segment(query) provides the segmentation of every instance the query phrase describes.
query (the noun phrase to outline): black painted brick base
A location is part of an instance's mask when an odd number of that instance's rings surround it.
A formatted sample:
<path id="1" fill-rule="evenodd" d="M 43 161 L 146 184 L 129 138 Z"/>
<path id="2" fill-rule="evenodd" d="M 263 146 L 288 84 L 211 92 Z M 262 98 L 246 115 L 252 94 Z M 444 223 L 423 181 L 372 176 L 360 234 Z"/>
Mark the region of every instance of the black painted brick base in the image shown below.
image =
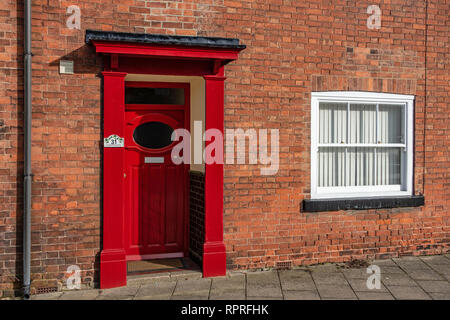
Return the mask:
<path id="1" fill-rule="evenodd" d="M 408 207 L 424 206 L 424 196 L 420 195 L 415 196 L 399 197 L 385 197 L 363 198 L 330 199 L 308 199 L 303 200 L 302 207 L 302 212 L 316 212 L 327 211 L 350 210 L 356 210 L 379 209 L 385 208 Z"/>

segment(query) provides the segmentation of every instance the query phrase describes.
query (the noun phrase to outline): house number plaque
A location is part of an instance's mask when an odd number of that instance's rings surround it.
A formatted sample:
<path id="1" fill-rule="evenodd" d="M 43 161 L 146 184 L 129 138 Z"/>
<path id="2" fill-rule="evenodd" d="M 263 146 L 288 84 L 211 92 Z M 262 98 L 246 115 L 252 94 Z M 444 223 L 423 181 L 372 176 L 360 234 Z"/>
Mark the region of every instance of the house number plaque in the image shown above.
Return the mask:
<path id="1" fill-rule="evenodd" d="M 106 138 L 104 138 L 104 147 L 107 148 L 124 147 L 124 138 L 120 137 L 117 135 L 113 134 Z"/>

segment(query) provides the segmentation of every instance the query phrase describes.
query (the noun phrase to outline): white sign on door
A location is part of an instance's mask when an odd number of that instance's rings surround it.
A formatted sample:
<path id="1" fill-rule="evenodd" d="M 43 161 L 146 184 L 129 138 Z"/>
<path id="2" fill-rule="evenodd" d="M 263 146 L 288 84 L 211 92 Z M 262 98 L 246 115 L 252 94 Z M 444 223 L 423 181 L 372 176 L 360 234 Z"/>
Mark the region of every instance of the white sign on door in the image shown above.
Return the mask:
<path id="1" fill-rule="evenodd" d="M 112 148 L 113 147 L 124 147 L 124 138 L 120 137 L 117 135 L 113 134 L 106 138 L 104 138 L 104 147 Z"/>

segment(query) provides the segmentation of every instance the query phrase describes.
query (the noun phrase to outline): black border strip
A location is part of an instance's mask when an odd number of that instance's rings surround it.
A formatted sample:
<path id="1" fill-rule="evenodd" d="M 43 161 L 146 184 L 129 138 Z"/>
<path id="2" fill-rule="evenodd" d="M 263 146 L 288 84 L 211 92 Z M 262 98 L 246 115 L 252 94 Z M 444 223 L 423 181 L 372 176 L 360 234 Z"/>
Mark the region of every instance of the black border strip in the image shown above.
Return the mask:
<path id="1" fill-rule="evenodd" d="M 424 195 L 413 195 L 415 196 L 397 197 L 384 197 L 362 198 L 329 199 L 303 199 L 301 211 L 306 212 L 336 211 L 341 210 L 356 210 L 379 209 L 386 208 L 409 207 L 416 207 L 424 205 Z"/>

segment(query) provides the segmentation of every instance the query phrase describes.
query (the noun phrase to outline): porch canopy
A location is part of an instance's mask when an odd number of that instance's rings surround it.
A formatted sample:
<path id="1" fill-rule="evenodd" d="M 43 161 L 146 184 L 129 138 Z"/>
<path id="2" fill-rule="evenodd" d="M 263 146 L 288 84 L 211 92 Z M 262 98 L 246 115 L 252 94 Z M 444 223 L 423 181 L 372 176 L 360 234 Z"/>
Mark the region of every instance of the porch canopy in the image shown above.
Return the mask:
<path id="1" fill-rule="evenodd" d="M 103 55 L 103 100 L 104 114 L 103 133 L 105 138 L 114 135 L 124 137 L 125 99 L 125 75 L 132 74 L 170 75 L 187 76 L 202 76 L 205 80 L 205 129 L 218 129 L 223 132 L 224 98 L 224 65 L 237 59 L 239 52 L 246 47 L 240 44 L 238 39 L 211 37 L 199 37 L 143 34 L 87 30 L 85 39 L 86 43 L 94 45 L 96 53 Z M 102 248 L 100 256 L 100 288 L 108 288 L 126 285 L 127 273 L 123 226 L 124 216 L 123 196 L 124 188 L 124 148 L 104 148 L 103 167 L 103 225 Z M 223 164 L 205 164 L 205 235 L 202 260 L 204 277 L 226 275 L 226 261 L 225 246 L 223 242 Z"/>
<path id="2" fill-rule="evenodd" d="M 238 39 L 211 37 L 204 37 L 161 35 L 131 33 L 100 31 L 86 30 L 86 43 L 92 43 L 97 53 L 103 54 L 109 61 L 105 65 L 105 71 L 120 70 L 122 72 L 144 74 L 179 75 L 196 76 L 215 75 L 219 74 L 223 66 L 232 61 L 236 60 L 240 51 L 246 47 L 240 44 Z"/>

